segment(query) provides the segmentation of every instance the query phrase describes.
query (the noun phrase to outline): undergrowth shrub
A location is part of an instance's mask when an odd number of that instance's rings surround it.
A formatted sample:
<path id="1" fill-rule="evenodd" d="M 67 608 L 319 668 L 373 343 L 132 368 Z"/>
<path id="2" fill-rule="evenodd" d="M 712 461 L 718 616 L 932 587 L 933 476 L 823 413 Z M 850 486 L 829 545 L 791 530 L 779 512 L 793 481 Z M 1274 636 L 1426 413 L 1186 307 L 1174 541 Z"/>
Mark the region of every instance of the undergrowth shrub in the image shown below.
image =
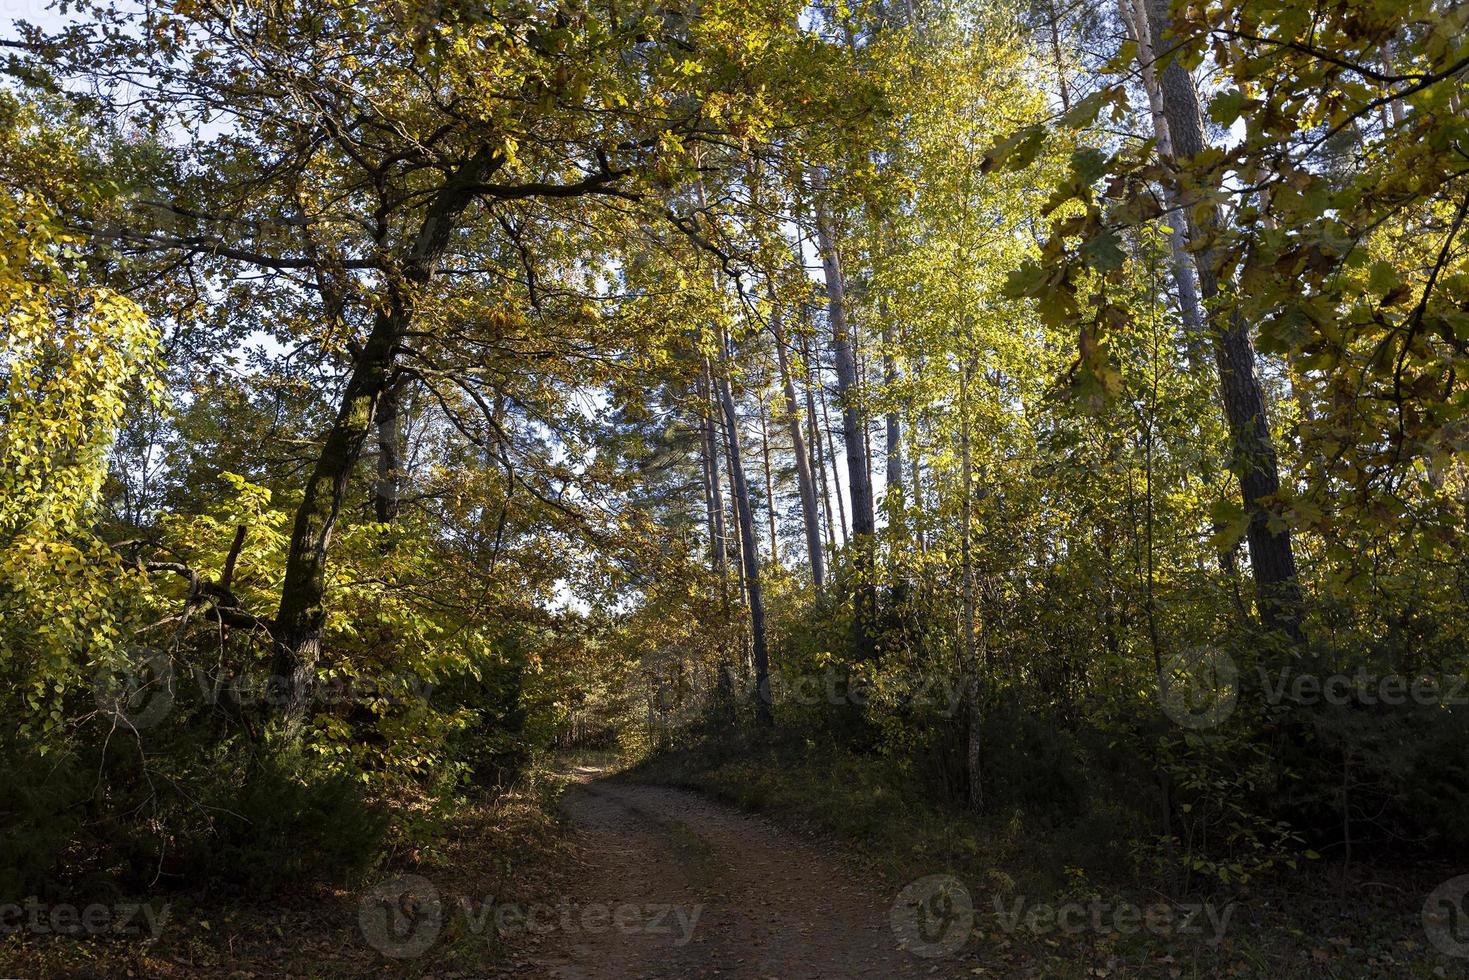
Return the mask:
<path id="1" fill-rule="evenodd" d="M 364 800 L 362 783 L 347 773 L 335 772 L 294 753 L 267 757 L 213 787 L 218 797 L 203 804 L 211 813 L 207 829 L 183 845 L 184 862 L 192 875 L 257 896 L 271 894 L 286 886 L 304 881 L 352 881 L 379 863 L 390 816 L 383 807 Z"/>

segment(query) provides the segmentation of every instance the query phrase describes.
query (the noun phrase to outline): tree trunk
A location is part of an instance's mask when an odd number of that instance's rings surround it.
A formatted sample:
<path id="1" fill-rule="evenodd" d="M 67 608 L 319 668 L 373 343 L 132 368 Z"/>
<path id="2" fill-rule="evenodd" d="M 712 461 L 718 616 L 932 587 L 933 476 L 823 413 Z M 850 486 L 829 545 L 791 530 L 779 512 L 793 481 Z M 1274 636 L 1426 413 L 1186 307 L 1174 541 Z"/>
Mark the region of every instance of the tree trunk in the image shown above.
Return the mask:
<path id="1" fill-rule="evenodd" d="M 835 497 L 837 516 L 836 528 L 840 529 L 840 542 L 845 545 L 849 537 L 848 526 L 835 444 L 828 408 L 825 386 L 820 381 L 820 369 L 817 365 L 814 381 L 808 379 L 808 397 L 814 389 L 820 392 L 820 405 L 826 452 L 821 469 L 824 483 L 828 484 L 828 519 L 830 523 L 830 498 Z M 826 476 L 830 466 L 830 477 Z"/>
<path id="2" fill-rule="evenodd" d="M 749 608 L 756 692 L 757 719 L 764 726 L 772 723 L 771 691 L 769 682 L 764 610 L 760 578 L 759 557 L 747 482 L 744 470 L 740 437 L 735 406 L 730 388 L 727 346 L 722 336 L 720 342 L 721 371 L 717 372 L 715 380 L 724 415 L 727 449 L 730 465 L 731 491 L 735 507 L 744 573 L 744 582 Z"/>
<path id="3" fill-rule="evenodd" d="M 774 297 L 772 293 L 771 327 L 777 354 L 777 364 L 781 379 L 798 480 L 808 555 L 812 571 L 813 584 L 818 591 L 824 589 L 825 571 L 817 497 L 810 456 L 802 430 L 801 416 L 788 359 L 786 338 L 779 311 L 774 308 Z"/>
<path id="4" fill-rule="evenodd" d="M 1206 342 L 1205 319 L 1200 301 L 1192 262 L 1187 252 L 1186 217 L 1177 189 L 1169 182 L 1163 182 L 1164 203 L 1169 213 L 1170 270 L 1177 290 L 1181 317 L 1184 323 L 1186 348 L 1190 363 L 1196 368 L 1203 367 Z M 1173 159 L 1174 151 L 1156 71 L 1152 34 L 1142 5 L 1148 0 L 1119 0 L 1119 13 L 1124 24 L 1137 46 L 1142 83 L 1148 99 L 1159 154 L 1166 159 Z"/>
<path id="5" fill-rule="evenodd" d="M 387 307 L 376 315 L 371 332 L 356 358 L 335 419 L 322 441 L 322 448 L 308 480 L 294 521 L 273 637 L 272 672 L 280 691 L 282 713 L 288 734 L 299 730 L 309 705 L 326 615 L 325 602 L 326 558 L 349 478 L 376 418 L 378 401 L 392 380 L 394 361 L 414 316 L 414 291 L 430 281 L 458 220 L 474 196 L 474 187 L 499 168 L 502 158 L 485 146 L 460 168 L 434 196 L 402 267 L 403 284 L 389 283 Z"/>
<path id="6" fill-rule="evenodd" d="M 1056 67 L 1059 91 L 1063 111 L 1069 110 L 1071 106 L 1070 92 L 1066 76 L 1066 66 L 1060 41 L 1059 26 L 1060 14 L 1055 0 L 1051 0 L 1049 26 L 1052 52 Z"/>
<path id="7" fill-rule="evenodd" d="M 823 452 L 820 423 L 816 406 L 814 384 L 811 378 L 808 353 L 805 364 L 804 393 L 807 406 L 807 426 L 809 438 L 808 450 L 810 454 L 813 476 L 819 483 L 826 525 L 826 538 L 829 547 L 834 554 L 837 544 L 837 522 L 833 511 L 831 485 L 827 475 L 827 461 Z M 803 348 L 807 345 L 803 339 Z"/>
<path id="8" fill-rule="evenodd" d="M 698 381 L 700 443 L 706 508 L 706 520 L 711 568 L 718 580 L 720 606 L 724 623 L 728 622 L 730 614 L 730 600 L 723 509 L 723 495 L 719 467 L 719 456 L 713 420 L 712 375 L 709 360 L 704 357 Z M 728 718 L 733 704 L 733 675 L 724 630 L 721 626 L 717 646 L 717 662 L 715 685 L 716 706 L 720 717 Z"/>
<path id="9" fill-rule="evenodd" d="M 859 417 L 862 422 L 863 454 L 866 468 L 866 482 L 867 492 L 871 498 L 874 517 L 873 524 L 873 533 L 875 533 L 875 484 L 873 470 L 872 422 L 863 403 L 868 378 L 867 359 L 861 345 L 861 335 L 856 331 L 852 330 L 854 350 L 857 354 L 855 361 L 858 381 L 855 389 L 859 403 Z"/>
<path id="10" fill-rule="evenodd" d="M 896 406 L 885 415 L 885 474 L 886 478 L 885 495 L 901 494 L 903 487 L 903 474 L 900 419 Z M 884 383 L 889 391 L 888 397 L 892 399 L 892 389 L 896 387 L 898 378 L 893 348 L 893 333 L 890 325 L 885 320 L 882 331 Z"/>
<path id="11" fill-rule="evenodd" d="M 1260 616 L 1267 627 L 1281 630 L 1296 643 L 1302 641 L 1301 602 L 1290 529 L 1271 530 L 1269 503 L 1280 488 L 1276 451 L 1273 444 L 1249 330 L 1237 308 L 1225 311 L 1215 307 L 1210 313 L 1220 390 L 1232 444 L 1232 466 L 1239 476 L 1244 507 L 1249 520 L 1247 536 Z M 1197 90 L 1191 76 L 1176 59 L 1170 59 L 1158 80 L 1167 126 L 1176 160 L 1198 156 L 1206 148 Z M 1222 220 L 1217 208 L 1188 208 L 1188 232 L 1194 251 L 1201 292 L 1206 303 L 1214 304 L 1220 293 L 1218 258 L 1209 243 L 1215 238 Z M 1169 20 L 1165 1 L 1149 0 L 1148 12 L 1155 50 L 1166 51 Z"/>
<path id="12" fill-rule="evenodd" d="M 919 444 L 920 428 L 924 421 L 923 411 L 915 408 L 913 396 L 905 400 L 905 413 L 907 417 L 909 437 L 908 465 L 910 469 L 909 492 L 913 510 L 917 541 L 921 553 L 927 554 L 927 538 L 925 527 L 926 503 Z M 915 377 L 923 377 L 928 368 L 927 358 L 920 355 L 914 366 Z"/>
<path id="13" fill-rule="evenodd" d="M 373 329 L 350 378 L 334 423 L 328 432 L 295 517 L 273 638 L 273 673 L 288 731 L 294 733 L 303 721 L 310 698 L 326 614 L 324 601 L 326 557 L 347 484 L 363 443 L 372 427 L 376 402 L 387 382 L 397 345 L 404 332 L 408 314 L 402 307 L 378 315 Z"/>
<path id="14" fill-rule="evenodd" d="M 702 493 L 705 506 L 705 532 L 711 571 L 716 570 L 714 558 L 715 548 L 713 489 L 711 468 L 706 435 L 706 423 L 702 413 L 708 402 L 708 397 L 702 370 L 697 387 L 700 415 L 698 420 L 700 472 Z"/>
<path id="15" fill-rule="evenodd" d="M 743 540 L 741 536 L 736 496 L 735 475 L 737 468 L 729 453 L 731 430 L 724 411 L 719 379 L 720 372 L 727 369 L 722 355 L 717 367 L 711 362 L 710 373 L 715 409 L 717 413 L 716 436 L 725 454 L 726 469 L 729 474 L 729 504 L 721 516 L 726 530 L 725 547 L 736 573 L 737 592 L 743 603 L 746 595 L 746 582 Z"/>
<path id="16" fill-rule="evenodd" d="M 967 730 L 966 770 L 971 810 L 977 813 L 983 810 L 982 761 L 979 667 L 975 642 L 976 630 L 975 579 L 971 544 L 973 501 L 972 459 L 968 393 L 970 367 L 967 358 L 960 377 L 961 519 L 961 557 L 963 592 L 963 659 L 962 674 L 967 704 Z"/>
<path id="17" fill-rule="evenodd" d="M 925 504 L 925 493 L 916 441 L 914 437 L 909 453 L 910 481 L 915 518 L 917 542 L 921 553 L 927 554 L 927 539 L 923 516 Z M 917 435 L 917 425 L 915 420 L 910 419 L 910 433 Z"/>
<path id="18" fill-rule="evenodd" d="M 707 524 L 710 543 L 711 568 L 723 579 L 727 571 L 726 534 L 724 522 L 724 508 L 717 442 L 713 417 L 713 396 L 711 388 L 712 368 L 705 357 L 699 381 L 700 411 L 700 426 L 706 483 Z"/>
<path id="19" fill-rule="evenodd" d="M 385 524 L 394 522 L 399 514 L 405 477 L 404 460 L 406 439 L 403 424 L 403 383 L 399 381 L 387 385 L 383 390 L 376 409 L 376 418 L 378 449 L 378 465 L 374 504 L 375 514 L 378 521 Z"/>
<path id="20" fill-rule="evenodd" d="M 876 589 L 872 554 L 875 514 L 866 443 L 866 428 L 860 396 L 854 339 L 847 320 L 845 289 L 835 236 L 823 203 L 819 199 L 824 179 L 818 169 L 813 175 L 813 188 L 819 197 L 814 203 L 818 245 L 823 265 L 833 343 L 838 398 L 842 409 L 842 429 L 847 461 L 848 483 L 852 514 L 853 564 L 855 579 L 854 645 L 857 656 L 866 659 L 874 656 L 871 632 L 876 620 Z"/>
<path id="21" fill-rule="evenodd" d="M 777 528 L 776 507 L 770 445 L 768 411 L 765 399 L 763 381 L 756 389 L 762 447 L 762 458 L 765 482 L 766 502 L 771 559 L 774 567 L 779 568 L 778 532 Z"/>

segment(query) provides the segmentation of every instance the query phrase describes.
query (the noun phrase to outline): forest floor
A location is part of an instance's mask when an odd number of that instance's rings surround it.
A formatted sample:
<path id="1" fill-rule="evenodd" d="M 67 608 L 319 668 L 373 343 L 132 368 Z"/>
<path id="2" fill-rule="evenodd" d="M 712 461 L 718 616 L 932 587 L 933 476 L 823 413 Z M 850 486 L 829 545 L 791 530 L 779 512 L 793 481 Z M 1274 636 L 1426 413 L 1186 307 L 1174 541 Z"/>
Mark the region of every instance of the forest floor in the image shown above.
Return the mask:
<path id="1" fill-rule="evenodd" d="M 606 760 L 573 759 L 555 767 L 551 792 L 516 792 L 463 810 L 435 848 L 396 859 L 364 889 L 327 888 L 308 884 L 264 903 L 225 895 L 180 897 L 156 907 L 157 935 L 90 937 L 19 931 L 0 938 L 0 976 L 48 978 L 333 977 L 538 978 L 557 980 L 767 980 L 950 978 L 971 975 L 960 960 L 933 963 L 904 952 L 889 923 L 889 897 L 828 847 L 691 791 L 615 779 Z M 376 891 L 402 915 L 377 919 Z"/>
<path id="2" fill-rule="evenodd" d="M 303 881 L 268 897 L 210 890 L 155 897 L 152 920 L 129 915 L 128 928 L 89 935 L 65 935 L 55 928 L 27 929 L 24 919 L 0 931 L 0 978 L 74 978 L 78 980 L 217 978 L 301 978 L 305 980 L 344 978 L 472 978 L 516 964 L 515 952 L 527 937 L 494 927 L 493 909 L 506 895 L 522 902 L 552 901 L 569 890 L 579 873 L 574 840 L 556 806 L 569 777 L 557 768 L 536 767 L 524 780 L 498 793 L 469 799 L 446 819 L 434 818 L 440 828 L 425 845 L 397 848 L 367 881 L 348 886 Z M 379 900 L 397 884 L 429 883 L 434 901 L 423 902 L 424 895 L 403 894 L 393 904 L 401 914 L 389 921 Z"/>
<path id="3" fill-rule="evenodd" d="M 824 848 L 762 820 L 684 790 L 603 780 L 601 770 L 582 768 L 579 783 L 567 792 L 564 807 L 580 841 L 588 874 L 571 913 L 546 934 L 545 952 L 532 957 L 516 975 L 572 980 L 643 978 L 647 980 L 801 980 L 969 976 L 961 962 L 930 963 L 903 950 L 889 923 L 889 901 Z M 598 924 L 605 909 L 625 926 L 583 927 L 590 917 Z"/>
<path id="4" fill-rule="evenodd" d="M 1444 954 L 1444 941 L 1469 948 L 1463 920 L 1438 923 L 1449 935 L 1428 936 L 1424 896 L 1466 868 L 1377 857 L 1344 868 L 1335 860 L 1299 861 L 1293 870 L 1261 875 L 1247 885 L 1209 887 L 1197 877 L 1186 891 L 1164 888 L 1147 869 L 1144 831 L 1105 811 L 1054 824 L 1013 812 L 992 814 L 981 821 L 921 802 L 901 774 L 871 758 L 772 744 L 719 758 L 694 749 L 658 753 L 624 777 L 692 790 L 811 837 L 826 853 L 844 854 L 860 868 L 862 879 L 888 897 L 894 924 L 907 895 L 930 898 L 927 927 L 911 938 L 935 976 L 952 975 L 1039 980 L 1248 978 L 1255 980 L 1371 980 L 1378 978 L 1443 978 L 1469 980 L 1469 957 Z M 950 882 L 968 909 L 957 927 L 940 903 L 954 900 L 934 883 Z"/>
<path id="5" fill-rule="evenodd" d="M 1435 956 L 1424 940 L 1416 903 L 1383 901 L 1383 890 L 1415 895 L 1418 883 L 1377 869 L 1345 900 L 1308 901 L 1320 882 L 1300 882 L 1290 893 L 1257 891 L 1231 909 L 1197 908 L 1192 931 L 1179 928 L 1187 903 L 1134 894 L 1131 909 L 1117 895 L 1102 903 L 1042 883 L 997 828 L 964 830 L 907 807 L 876 811 L 892 802 L 854 773 L 757 759 L 708 770 L 664 757 L 627 773 L 613 757 L 557 758 L 524 785 L 461 809 L 432 848 L 397 855 L 362 888 L 329 888 L 308 883 L 266 902 L 219 894 L 170 901 L 153 936 L 0 935 L 0 977 L 544 978 L 555 980 L 840 980 L 848 978 L 1092 978 L 1323 977 L 1469 977 L 1469 961 Z M 1082 859 L 1057 837 L 1033 830 L 1016 835 L 1066 877 Z M 1173 909 L 1170 928 L 1149 930 L 1146 919 L 1166 903 Z M 1090 883 L 1085 894 L 1112 894 Z"/>

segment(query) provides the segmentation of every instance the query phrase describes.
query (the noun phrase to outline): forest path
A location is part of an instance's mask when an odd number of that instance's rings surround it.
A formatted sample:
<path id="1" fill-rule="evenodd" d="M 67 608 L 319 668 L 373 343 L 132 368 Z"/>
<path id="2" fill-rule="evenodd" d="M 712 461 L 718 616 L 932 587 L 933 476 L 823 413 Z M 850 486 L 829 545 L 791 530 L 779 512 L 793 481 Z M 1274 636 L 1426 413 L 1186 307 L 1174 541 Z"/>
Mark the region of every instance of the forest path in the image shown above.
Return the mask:
<path id="1" fill-rule="evenodd" d="M 587 863 L 580 894 L 568 897 L 535 957 L 519 975 L 568 980 L 698 980 L 826 980 L 961 976 L 958 964 L 922 959 L 901 949 L 889 923 L 890 904 L 820 848 L 766 822 L 683 790 L 603 780 L 601 770 L 580 768 L 562 803 L 574 826 Z"/>

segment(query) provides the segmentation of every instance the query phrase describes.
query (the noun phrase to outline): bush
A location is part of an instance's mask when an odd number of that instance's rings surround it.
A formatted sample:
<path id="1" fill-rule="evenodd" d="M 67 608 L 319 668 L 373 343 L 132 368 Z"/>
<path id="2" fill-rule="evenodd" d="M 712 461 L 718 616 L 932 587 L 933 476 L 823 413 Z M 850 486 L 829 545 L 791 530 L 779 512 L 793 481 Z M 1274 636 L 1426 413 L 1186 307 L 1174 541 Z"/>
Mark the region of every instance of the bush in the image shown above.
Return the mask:
<path id="1" fill-rule="evenodd" d="M 270 894 L 289 884 L 305 880 L 348 881 L 366 872 L 379 862 L 389 822 L 386 811 L 363 800 L 361 785 L 347 774 L 330 772 L 290 754 L 269 758 L 247 769 L 238 788 L 226 783 L 216 786 L 216 797 L 206 805 L 212 815 L 209 830 L 186 843 L 187 864 L 211 883 L 237 888 L 255 895 Z"/>
<path id="2" fill-rule="evenodd" d="M 1071 823 L 1088 808 L 1088 783 L 1077 737 L 1053 718 L 1029 711 L 1008 699 L 999 702 L 981 722 L 981 743 L 984 749 L 986 796 L 991 805 L 1001 808 L 1016 807 L 1053 826 Z"/>
<path id="3" fill-rule="evenodd" d="M 12 744 L 0 743 L 0 771 L 4 771 L 7 790 L 0 799 L 0 902 L 13 902 L 30 895 L 47 896 L 56 889 L 58 864 L 69 845 L 80 838 L 88 792 L 87 774 L 71 756 L 43 756 Z"/>

